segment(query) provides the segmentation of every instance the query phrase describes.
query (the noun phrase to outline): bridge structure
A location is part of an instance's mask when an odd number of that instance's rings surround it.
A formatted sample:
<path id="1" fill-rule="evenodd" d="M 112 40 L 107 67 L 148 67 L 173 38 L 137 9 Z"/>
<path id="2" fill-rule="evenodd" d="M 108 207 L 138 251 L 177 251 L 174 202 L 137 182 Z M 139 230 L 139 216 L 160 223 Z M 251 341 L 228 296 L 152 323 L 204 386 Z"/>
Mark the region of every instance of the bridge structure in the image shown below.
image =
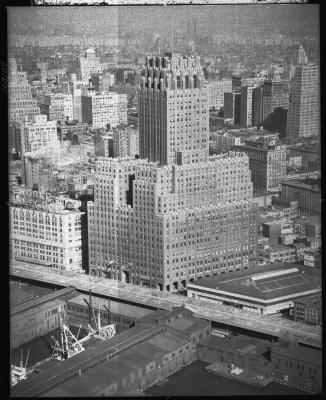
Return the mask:
<path id="1" fill-rule="evenodd" d="M 155 310 L 159 309 L 168 310 L 182 305 L 194 312 L 195 316 L 228 326 L 230 330 L 234 328 L 240 328 L 277 338 L 282 336 L 288 331 L 295 335 L 298 341 L 304 344 L 320 348 L 322 344 L 321 326 L 312 326 L 285 318 L 281 314 L 269 315 L 263 315 L 200 299 L 192 299 L 176 293 L 162 292 L 155 289 L 150 289 L 105 278 L 91 276 L 74 272 L 62 271 L 52 268 L 47 268 L 37 265 L 14 261 L 10 268 L 10 277 L 36 283 L 40 285 L 45 284 L 60 288 L 72 286 L 80 293 L 87 293 L 91 290 L 94 296 L 111 299 Z"/>

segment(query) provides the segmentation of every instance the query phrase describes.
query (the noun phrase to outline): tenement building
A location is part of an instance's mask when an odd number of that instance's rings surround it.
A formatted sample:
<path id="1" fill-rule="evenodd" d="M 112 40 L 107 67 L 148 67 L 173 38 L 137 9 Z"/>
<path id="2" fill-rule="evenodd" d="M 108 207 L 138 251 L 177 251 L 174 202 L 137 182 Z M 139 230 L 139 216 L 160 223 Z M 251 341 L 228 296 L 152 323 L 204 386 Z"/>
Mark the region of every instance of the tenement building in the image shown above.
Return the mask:
<path id="1" fill-rule="evenodd" d="M 76 200 L 72 200 L 65 196 L 59 196 L 55 197 L 48 193 L 35 192 L 29 189 L 20 188 L 10 192 L 10 253 L 13 258 L 28 262 L 37 263 L 60 269 L 84 273 L 82 269 L 81 236 L 81 218 L 82 212 L 79 210 L 80 202 Z"/>
<path id="2" fill-rule="evenodd" d="M 96 176 L 94 188 L 94 202 L 88 202 L 90 273 L 98 275 L 123 280 L 150 287 L 157 287 L 164 290 L 176 290 L 186 286 L 187 282 L 229 271 L 255 266 L 257 262 L 257 211 L 252 202 L 253 187 L 251 182 L 248 157 L 242 153 L 231 152 L 222 156 L 208 157 L 208 111 L 207 90 L 202 83 L 202 72 L 198 58 L 182 57 L 178 55 L 171 55 L 163 58 L 148 58 L 139 94 L 140 112 L 140 134 L 139 145 L 142 159 L 128 158 L 98 158 L 96 166 Z"/>

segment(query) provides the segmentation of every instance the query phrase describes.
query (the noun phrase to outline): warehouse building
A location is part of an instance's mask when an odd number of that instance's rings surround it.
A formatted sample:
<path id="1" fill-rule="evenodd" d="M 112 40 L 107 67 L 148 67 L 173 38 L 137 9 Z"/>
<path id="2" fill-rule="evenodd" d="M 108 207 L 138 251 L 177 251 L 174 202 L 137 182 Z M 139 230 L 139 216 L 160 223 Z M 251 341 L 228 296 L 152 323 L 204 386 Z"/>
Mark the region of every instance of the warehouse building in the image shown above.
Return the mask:
<path id="1" fill-rule="evenodd" d="M 11 341 L 10 346 L 13 349 L 36 338 L 44 335 L 58 328 L 59 328 L 59 311 L 63 312 L 64 318 L 66 314 L 66 301 L 77 295 L 76 289 L 69 287 L 48 294 L 37 298 L 29 299 L 25 302 L 15 305 L 10 310 L 10 329 L 11 333 L 10 337 Z"/>
<path id="2" fill-rule="evenodd" d="M 272 264 L 258 267 L 247 270 L 232 272 L 225 275 L 220 275 L 212 279 L 203 279 L 194 283 L 188 283 L 187 296 L 191 298 L 210 300 L 219 304 L 223 304 L 235 306 L 252 312 L 264 314 L 273 314 L 283 309 L 287 309 L 293 307 L 293 303 L 296 298 L 302 297 L 321 292 L 320 276 L 307 268 L 301 266 L 291 265 L 287 266 L 283 264 Z"/>

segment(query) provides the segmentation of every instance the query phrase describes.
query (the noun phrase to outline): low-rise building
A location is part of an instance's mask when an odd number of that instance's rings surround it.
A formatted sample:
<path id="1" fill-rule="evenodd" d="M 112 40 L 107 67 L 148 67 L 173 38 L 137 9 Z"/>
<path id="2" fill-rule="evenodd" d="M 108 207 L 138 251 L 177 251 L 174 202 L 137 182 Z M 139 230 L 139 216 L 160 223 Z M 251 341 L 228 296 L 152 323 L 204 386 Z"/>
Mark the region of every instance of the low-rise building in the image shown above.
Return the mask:
<path id="1" fill-rule="evenodd" d="M 267 262 L 267 263 L 284 262 L 294 262 L 295 260 L 295 249 L 292 248 L 281 244 L 276 244 L 272 246 L 271 246 L 267 249 L 260 250 L 259 253 L 260 261 Z"/>
<path id="2" fill-rule="evenodd" d="M 59 312 L 62 312 L 62 316 L 66 317 L 66 304 L 68 300 L 77 295 L 76 289 L 69 287 L 38 297 L 31 296 L 28 300 L 20 303 L 11 307 L 10 312 L 10 329 L 11 333 L 10 338 L 10 348 L 13 349 L 18 347 L 33 340 L 34 338 L 42 336 L 60 327 Z"/>
<path id="3" fill-rule="evenodd" d="M 310 247 L 310 248 L 304 250 L 303 261 L 305 266 L 310 267 L 317 268 L 321 268 L 321 254 L 320 249 L 314 249 Z"/>
<path id="4" fill-rule="evenodd" d="M 309 269 L 301 266 L 290 265 L 286 266 L 283 264 L 278 263 L 276 264 L 256 267 L 249 270 L 239 271 L 221 275 L 210 279 L 202 279 L 194 283 L 189 283 L 187 289 L 187 296 L 193 298 L 209 300 L 217 304 L 222 304 L 236 306 L 252 312 L 264 314 L 272 314 L 284 309 L 288 309 L 293 307 L 293 301 L 297 298 L 321 292 L 320 281 L 320 275 L 312 273 Z"/>
<path id="5" fill-rule="evenodd" d="M 276 382 L 300 389 L 307 390 L 313 392 L 320 392 L 322 389 L 322 353 L 321 349 L 303 346 L 298 344 L 296 338 L 287 332 L 271 350 L 271 360 L 272 376 Z"/>
<path id="6" fill-rule="evenodd" d="M 232 366 L 242 369 L 248 374 L 254 376 L 261 375 L 266 378 L 271 377 L 271 368 L 269 358 L 270 349 L 263 340 L 255 339 L 254 338 L 242 335 L 222 337 L 211 335 L 197 344 L 199 360 L 210 363 L 216 362 L 223 365 Z"/>
<path id="7" fill-rule="evenodd" d="M 67 377 L 65 381 L 59 383 L 46 391 L 46 395 L 51 397 L 64 396 L 116 396 L 125 394 L 136 390 L 140 392 L 144 390 L 198 359 L 197 343 L 211 334 L 211 323 L 202 319 L 195 318 L 192 312 L 183 307 L 175 307 L 170 311 L 159 310 L 138 319 L 135 326 L 117 335 L 108 341 L 99 342 L 95 348 L 88 349 L 72 358 L 68 364 L 55 365 L 47 370 L 19 385 L 13 390 L 13 394 L 23 396 L 35 382 L 41 382 L 51 376 L 55 376 L 67 367 Z M 68 368 L 70 364 L 73 369 L 77 360 L 84 365 L 80 373 L 72 376 Z"/>
<path id="8" fill-rule="evenodd" d="M 311 180 L 297 181 L 297 180 L 281 182 L 281 196 L 291 201 L 294 200 L 298 201 L 299 212 L 306 215 L 320 214 L 321 210 L 321 200 L 320 179 L 315 180 Z"/>
<path id="9" fill-rule="evenodd" d="M 311 296 L 303 298 L 300 298 L 294 301 L 293 314 L 293 319 L 296 321 L 302 321 L 309 324 L 318 325 L 322 325 L 322 299 L 320 294 L 315 296 Z"/>

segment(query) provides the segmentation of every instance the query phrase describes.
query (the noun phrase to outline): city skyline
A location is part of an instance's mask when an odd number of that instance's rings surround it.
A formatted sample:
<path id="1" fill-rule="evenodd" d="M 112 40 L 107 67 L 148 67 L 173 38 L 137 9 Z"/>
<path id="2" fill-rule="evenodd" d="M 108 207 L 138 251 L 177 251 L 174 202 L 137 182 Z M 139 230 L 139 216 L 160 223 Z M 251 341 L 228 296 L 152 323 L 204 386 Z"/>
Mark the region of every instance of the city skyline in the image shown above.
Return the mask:
<path id="1" fill-rule="evenodd" d="M 322 239 L 319 17 L 318 5 L 185 6 L 57 7 L 8 8 L 8 42 L 9 236 L 11 391 L 13 397 L 59 396 L 184 395 L 200 391 L 202 395 L 275 394 L 322 393 Z"/>

